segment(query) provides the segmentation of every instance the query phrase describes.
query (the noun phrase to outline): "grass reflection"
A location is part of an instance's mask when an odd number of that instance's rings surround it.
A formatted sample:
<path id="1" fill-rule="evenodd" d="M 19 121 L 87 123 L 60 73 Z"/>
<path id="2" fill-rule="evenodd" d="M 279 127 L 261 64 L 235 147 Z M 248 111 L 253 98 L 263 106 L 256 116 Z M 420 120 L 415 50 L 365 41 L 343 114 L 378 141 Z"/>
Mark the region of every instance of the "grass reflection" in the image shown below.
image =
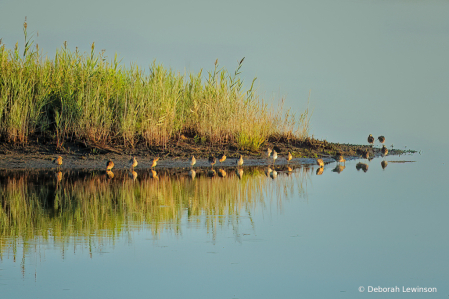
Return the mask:
<path id="1" fill-rule="evenodd" d="M 113 242 L 123 233 L 135 230 L 149 229 L 156 238 L 166 229 L 181 235 L 181 227 L 205 227 L 215 240 L 217 227 L 230 226 L 235 231 L 243 217 L 252 221 L 251 216 L 256 208 L 264 208 L 275 199 L 278 207 L 282 208 L 282 200 L 305 194 L 307 180 L 311 173 L 310 168 L 299 168 L 291 172 L 279 168 L 277 178 L 267 177 L 263 168 L 245 168 L 243 172 L 232 169 L 220 169 L 217 176 L 209 177 L 207 169 L 197 169 L 194 180 L 188 170 L 168 170 L 164 172 L 140 172 L 134 177 L 130 177 L 129 171 L 98 172 L 0 172 L 0 257 L 6 252 L 13 252 L 15 257 L 18 246 L 22 244 L 24 252 L 37 243 L 52 242 L 63 248 L 71 242 L 95 247 L 106 239 Z"/>

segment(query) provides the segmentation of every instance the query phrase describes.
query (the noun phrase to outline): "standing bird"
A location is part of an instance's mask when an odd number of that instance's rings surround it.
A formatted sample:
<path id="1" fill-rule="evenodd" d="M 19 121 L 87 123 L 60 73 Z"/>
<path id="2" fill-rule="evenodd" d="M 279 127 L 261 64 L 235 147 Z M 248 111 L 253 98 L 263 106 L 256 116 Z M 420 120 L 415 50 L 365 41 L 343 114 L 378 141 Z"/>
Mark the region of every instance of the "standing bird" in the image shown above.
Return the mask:
<path id="1" fill-rule="evenodd" d="M 227 158 L 225 154 L 224 153 L 220 156 L 219 161 L 221 163 L 223 163 L 226 159 Z"/>
<path id="2" fill-rule="evenodd" d="M 192 156 L 190 160 L 190 164 L 192 168 L 196 163 L 196 159 L 192 154 Z"/>
<path id="3" fill-rule="evenodd" d="M 292 155 L 289 151 L 287 157 L 287 161 L 288 163 L 291 159 L 292 161 Z"/>
<path id="4" fill-rule="evenodd" d="M 133 157 L 129 160 L 129 164 L 130 168 L 134 169 L 138 164 L 137 159 L 134 157 Z"/>
<path id="5" fill-rule="evenodd" d="M 59 166 L 62 165 L 62 158 L 63 157 L 59 156 L 53 160 L 53 163 Z"/>
<path id="6" fill-rule="evenodd" d="M 381 150 L 383 155 L 386 156 L 388 154 L 388 150 L 385 146 L 384 144 Z"/>
<path id="7" fill-rule="evenodd" d="M 378 138 L 379 142 L 383 144 L 385 141 L 385 137 L 383 136 L 379 136 Z"/>
<path id="8" fill-rule="evenodd" d="M 215 166 L 213 165 L 216 164 L 216 158 L 212 156 L 209 157 L 209 162 L 211 165 L 211 167 Z"/>
<path id="9" fill-rule="evenodd" d="M 157 167 L 156 166 L 159 159 L 159 157 L 155 157 L 157 158 L 154 158 L 152 164 L 151 168 Z"/>
<path id="10" fill-rule="evenodd" d="M 346 161 L 342 155 L 340 154 L 338 154 L 335 159 L 337 161 L 335 162 L 342 163 L 342 161 L 345 165 L 345 161 Z"/>
<path id="11" fill-rule="evenodd" d="M 236 164 L 237 162 L 237 166 L 239 166 L 239 167 L 243 165 L 244 161 L 243 162 L 243 157 L 241 154 L 240 157 L 237 161 Z"/>
<path id="12" fill-rule="evenodd" d="M 269 158 L 272 152 L 272 149 L 271 148 L 267 148 L 266 154 L 267 152 L 267 157 Z"/>
<path id="13" fill-rule="evenodd" d="M 109 160 L 106 165 L 106 170 L 108 171 L 112 170 L 112 169 L 114 166 L 114 162 L 111 160 Z"/>
<path id="14" fill-rule="evenodd" d="M 276 150 L 273 150 L 272 159 L 273 157 L 273 166 L 275 164 L 275 160 L 278 158 L 278 154 L 277 154 Z"/>
<path id="15" fill-rule="evenodd" d="M 374 136 L 373 138 L 372 134 L 369 134 L 368 139 L 367 140 L 369 144 L 373 145 L 374 141 Z"/>
<path id="16" fill-rule="evenodd" d="M 316 159 L 316 162 L 318 166 L 323 167 L 324 167 L 324 161 L 321 159 Z"/>

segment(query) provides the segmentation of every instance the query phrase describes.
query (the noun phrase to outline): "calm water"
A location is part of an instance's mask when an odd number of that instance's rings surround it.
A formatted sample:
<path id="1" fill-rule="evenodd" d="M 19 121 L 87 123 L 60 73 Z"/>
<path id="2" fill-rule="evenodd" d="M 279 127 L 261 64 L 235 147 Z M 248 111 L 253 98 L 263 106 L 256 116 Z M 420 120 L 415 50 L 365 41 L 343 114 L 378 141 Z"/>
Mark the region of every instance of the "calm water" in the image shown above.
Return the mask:
<path id="1" fill-rule="evenodd" d="M 229 169 L 225 178 L 210 178 L 199 173 L 193 181 L 184 174 L 166 176 L 161 172 L 155 180 L 142 171 L 134 182 L 123 173 L 116 173 L 112 180 L 100 173 L 85 173 L 81 178 L 66 172 L 59 183 L 53 173 L 3 174 L 1 184 L 2 196 L 1 223 L 11 222 L 1 229 L 0 287 L 3 298 L 121 298 L 126 297 L 179 298 L 351 298 L 367 296 L 358 292 L 358 287 L 437 287 L 437 294 L 412 294 L 419 298 L 441 298 L 449 295 L 448 281 L 449 219 L 446 214 L 449 209 L 447 176 L 442 176 L 448 163 L 424 154 L 385 157 L 389 162 L 384 170 L 381 166 L 382 159 L 348 161 L 342 172 L 334 172 L 335 163 L 327 164 L 322 175 L 316 175 L 317 168 L 298 167 L 290 174 L 281 171 L 275 180 L 266 176 L 263 169 L 246 169 L 241 180 Z M 357 162 L 366 162 L 369 166 L 367 173 L 356 169 Z M 406 293 L 395 293 L 391 297 L 412 296 Z M 415 161 L 400 164 L 392 161 Z"/>

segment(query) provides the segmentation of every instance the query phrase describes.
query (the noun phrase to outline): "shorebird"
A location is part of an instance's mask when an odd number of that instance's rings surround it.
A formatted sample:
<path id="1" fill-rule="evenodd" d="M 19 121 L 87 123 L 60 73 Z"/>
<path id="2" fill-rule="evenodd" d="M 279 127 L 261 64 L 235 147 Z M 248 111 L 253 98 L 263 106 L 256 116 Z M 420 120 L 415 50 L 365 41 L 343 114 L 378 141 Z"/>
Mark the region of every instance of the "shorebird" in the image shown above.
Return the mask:
<path id="1" fill-rule="evenodd" d="M 222 163 L 227 159 L 225 158 L 227 158 L 225 154 L 223 153 L 219 158 L 219 162 Z"/>
<path id="2" fill-rule="evenodd" d="M 388 163 L 387 161 L 383 160 L 381 163 L 382 170 L 383 169 L 385 169 L 387 167 Z"/>
<path id="3" fill-rule="evenodd" d="M 112 170 L 112 169 L 114 166 L 114 162 L 111 160 L 109 160 L 106 165 L 106 170 L 108 171 Z"/>
<path id="4" fill-rule="evenodd" d="M 213 168 L 214 163 L 215 165 L 216 163 L 216 158 L 212 156 L 209 157 L 209 162 Z"/>
<path id="5" fill-rule="evenodd" d="M 53 159 L 53 163 L 59 166 L 62 165 L 62 157 L 60 156 L 56 157 L 58 158 Z"/>
<path id="6" fill-rule="evenodd" d="M 240 157 L 237 161 L 236 164 L 237 162 L 237 166 L 239 166 L 239 167 L 243 165 L 244 161 L 243 162 L 243 157 L 241 154 Z"/>
<path id="7" fill-rule="evenodd" d="M 189 172 L 189 176 L 193 181 L 194 177 L 195 179 L 196 173 L 192 168 Z"/>
<path id="8" fill-rule="evenodd" d="M 269 158 L 272 152 L 272 149 L 271 148 L 267 148 L 266 154 L 267 152 L 267 157 Z"/>
<path id="9" fill-rule="evenodd" d="M 345 165 L 345 161 L 346 161 L 342 155 L 340 154 L 338 154 L 335 158 L 336 162 L 341 163 L 343 162 Z"/>
<path id="10" fill-rule="evenodd" d="M 378 138 L 379 142 L 383 144 L 385 141 L 385 137 L 383 136 L 379 136 Z"/>
<path id="11" fill-rule="evenodd" d="M 192 155 L 191 159 L 190 160 L 190 164 L 192 168 L 196 163 L 196 160 L 194 156 Z"/>
<path id="12" fill-rule="evenodd" d="M 374 141 L 374 136 L 373 138 L 372 134 L 369 134 L 368 139 L 367 139 L 369 144 L 373 145 Z"/>
<path id="13" fill-rule="evenodd" d="M 156 166 L 159 159 L 159 157 L 157 157 L 153 159 L 151 168 L 157 167 Z"/>
<path id="14" fill-rule="evenodd" d="M 275 161 L 278 157 L 278 155 L 276 151 L 277 150 L 273 150 L 272 159 L 273 157 L 273 166 L 275 162 Z"/>
<path id="15" fill-rule="evenodd" d="M 388 150 L 385 146 L 384 144 L 381 150 L 383 155 L 386 156 L 388 154 Z"/>
<path id="16" fill-rule="evenodd" d="M 289 152 L 288 151 L 287 159 L 288 163 L 291 159 L 292 161 L 292 154 Z"/>
<path id="17" fill-rule="evenodd" d="M 137 159 L 134 157 L 132 157 L 129 161 L 129 168 L 130 168 L 134 169 L 138 164 Z"/>
<path id="18" fill-rule="evenodd" d="M 324 161 L 321 159 L 316 159 L 316 162 L 318 166 L 323 167 L 324 167 Z"/>

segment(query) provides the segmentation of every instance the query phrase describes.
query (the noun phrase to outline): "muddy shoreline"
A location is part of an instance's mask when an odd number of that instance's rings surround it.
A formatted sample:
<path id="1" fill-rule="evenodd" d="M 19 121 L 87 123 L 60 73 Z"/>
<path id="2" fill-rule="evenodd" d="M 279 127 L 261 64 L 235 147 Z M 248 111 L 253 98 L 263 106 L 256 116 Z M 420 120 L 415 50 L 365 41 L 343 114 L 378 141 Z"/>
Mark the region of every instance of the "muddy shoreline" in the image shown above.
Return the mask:
<path id="1" fill-rule="evenodd" d="M 198 159 L 195 168 L 210 167 L 208 157 L 212 155 L 217 157 L 223 153 L 228 157 L 221 165 L 218 161 L 215 166 L 227 168 L 236 166 L 236 161 L 241 153 L 244 158 L 244 166 L 259 166 L 272 165 L 272 159 L 267 159 L 266 152 L 267 147 L 274 148 L 280 156 L 276 161 L 276 166 L 314 164 L 316 158 L 322 158 L 326 164 L 336 161 L 332 158 L 337 154 L 342 154 L 348 160 L 359 158 L 368 150 L 370 157 L 381 157 L 380 146 L 358 145 L 331 143 L 310 138 L 300 141 L 272 141 L 267 143 L 258 151 L 240 150 L 236 144 L 215 145 L 211 144 L 198 144 L 191 140 L 181 140 L 171 141 L 167 147 L 149 147 L 141 145 L 133 149 L 127 148 L 75 143 L 66 143 L 64 147 L 58 150 L 54 144 L 41 144 L 37 140 L 30 142 L 25 146 L 20 146 L 4 143 L 0 144 L 0 169 L 4 170 L 35 169 L 52 169 L 56 167 L 51 161 L 57 156 L 62 156 L 63 164 L 59 169 L 64 170 L 105 170 L 105 165 L 108 160 L 114 161 L 115 165 L 114 169 L 123 169 L 128 168 L 128 162 L 131 156 L 135 156 L 139 163 L 136 169 L 150 169 L 153 157 L 161 157 L 156 168 L 190 168 L 189 159 L 193 154 Z M 401 154 L 405 151 L 389 148 L 389 155 Z M 287 153 L 292 152 L 293 159 L 287 163 Z"/>

